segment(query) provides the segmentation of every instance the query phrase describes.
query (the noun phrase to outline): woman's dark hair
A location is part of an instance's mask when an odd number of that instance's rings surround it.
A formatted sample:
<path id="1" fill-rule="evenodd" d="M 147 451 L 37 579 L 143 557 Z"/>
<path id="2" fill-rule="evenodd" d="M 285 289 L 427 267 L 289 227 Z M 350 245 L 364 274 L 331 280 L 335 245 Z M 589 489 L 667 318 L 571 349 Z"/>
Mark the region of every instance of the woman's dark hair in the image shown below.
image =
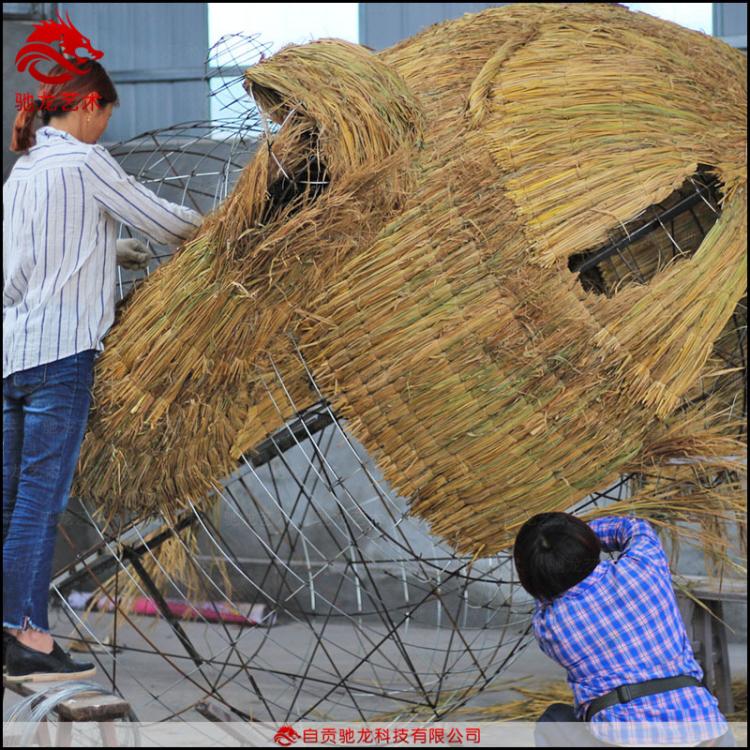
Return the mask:
<path id="1" fill-rule="evenodd" d="M 551 599 L 561 594 L 591 574 L 600 560 L 601 544 L 593 530 L 582 520 L 568 513 L 550 512 L 535 515 L 524 524 L 518 533 L 514 544 L 513 555 L 520 582 L 524 589 L 537 599 Z"/>
<path id="2" fill-rule="evenodd" d="M 97 106 L 103 107 L 109 104 L 119 105 L 118 96 L 114 85 L 101 64 L 93 60 L 89 60 L 77 66 L 83 73 L 62 83 L 41 84 L 32 108 L 20 110 L 14 122 L 10 150 L 17 153 L 26 151 L 35 144 L 34 123 L 40 116 L 43 125 L 47 125 L 52 116 L 64 116 L 75 107 L 80 105 L 87 96 L 94 93 L 98 94 Z M 49 76 L 58 76 L 66 72 L 65 68 L 56 64 L 49 72 Z"/>

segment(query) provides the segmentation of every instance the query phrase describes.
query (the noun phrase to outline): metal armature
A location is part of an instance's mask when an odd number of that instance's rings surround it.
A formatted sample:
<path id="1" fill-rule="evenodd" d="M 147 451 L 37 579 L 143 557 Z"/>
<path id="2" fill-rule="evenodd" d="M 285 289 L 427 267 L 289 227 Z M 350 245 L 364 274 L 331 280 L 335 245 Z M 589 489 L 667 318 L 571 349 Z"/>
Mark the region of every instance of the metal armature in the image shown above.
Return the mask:
<path id="1" fill-rule="evenodd" d="M 235 472 L 215 487 L 211 496 L 170 521 L 164 518 L 124 522 L 116 534 L 97 525 L 92 508 L 84 508 L 77 520 L 87 524 L 97 539 L 91 549 L 76 550 L 76 560 L 53 577 L 52 595 L 58 614 L 57 633 L 64 616 L 85 641 L 101 646 L 87 655 L 97 661 L 99 681 L 130 702 L 141 720 L 196 720 L 199 715 L 246 720 L 313 720 L 440 719 L 497 679 L 532 638 L 529 627 L 534 603 L 519 586 L 509 552 L 477 560 L 459 556 L 431 534 L 425 523 L 408 515 L 408 502 L 387 488 L 377 467 L 332 410 L 299 350 L 295 350 L 310 379 L 312 407 L 294 402 L 276 366 L 273 371 L 284 400 L 275 406 L 286 425 L 243 457 Z M 208 57 L 214 69 L 224 71 L 226 80 L 212 93 L 223 98 L 229 116 L 219 121 L 192 122 L 145 134 L 111 149 L 126 171 L 160 195 L 206 213 L 226 199 L 268 125 L 236 90 L 242 71 L 264 52 L 253 38 L 225 37 Z M 650 271 L 640 269 L 630 246 L 652 232 L 666 232 L 676 256 L 683 252 L 672 223 L 680 212 L 695 212 L 699 200 L 716 207 L 710 184 L 700 184 L 644 218 L 626 235 L 578 260 L 587 272 L 621 257 L 613 272 L 643 283 Z M 254 624 L 210 620 L 197 608 L 191 620 L 181 620 L 170 611 L 168 599 L 191 604 L 184 582 L 166 572 L 158 554 L 166 541 L 182 546 L 201 587 L 201 600 L 227 606 L 256 620 Z M 66 600 L 72 589 L 95 591 L 114 574 L 117 588 L 128 582 L 154 603 L 163 621 L 126 611 L 95 612 L 84 618 Z M 613 487 L 581 500 L 574 513 L 628 498 L 635 477 L 623 476 Z M 744 363 L 746 329 L 737 312 L 736 345 L 727 347 L 727 361 Z M 145 272 L 122 272 L 118 288 L 121 299 L 149 275 Z M 198 533 L 200 552 L 194 555 L 184 540 L 186 528 Z M 148 571 L 156 566 L 168 586 L 157 586 Z M 702 236 L 711 226 L 695 215 Z M 226 589 L 220 566 L 232 580 L 231 592 Z M 169 257 L 169 251 L 156 249 L 159 263 Z"/>
<path id="2" fill-rule="evenodd" d="M 137 683 L 144 681 L 128 667 L 131 651 L 150 651 L 175 673 L 160 693 L 141 685 L 151 699 L 138 705 L 139 716 L 152 714 L 162 719 L 184 717 L 208 698 L 222 702 L 238 717 L 279 720 L 330 718 L 369 720 L 382 712 L 405 718 L 427 710 L 437 719 L 495 679 L 527 643 L 531 603 L 517 586 L 508 553 L 477 561 L 457 555 L 430 535 L 422 521 L 408 517 L 406 501 L 393 495 L 384 485 L 374 464 L 354 441 L 318 391 L 318 404 L 303 413 L 290 397 L 277 405 L 281 416 L 294 415 L 282 429 L 242 460 L 237 472 L 215 489 L 215 500 L 222 508 L 222 526 L 193 505 L 180 523 L 200 529 L 205 551 L 190 562 L 200 576 L 205 599 L 222 602 L 248 613 L 260 604 L 267 606 L 266 619 L 254 627 L 212 623 L 201 617 L 190 623 L 171 622 L 176 635 L 174 652 L 166 653 L 152 647 L 143 617 L 120 614 L 144 639 L 135 649 L 117 642 L 117 674 Z M 143 596 L 157 597 L 140 561 L 157 560 L 158 546 L 168 538 L 180 540 L 180 529 L 162 519 L 160 534 L 152 535 L 158 523 L 131 526 L 116 540 L 100 534 L 101 543 L 53 581 L 60 598 L 85 576 L 98 580 L 114 559 L 123 577 L 135 582 Z M 245 591 L 240 602 L 229 596 L 213 571 L 216 560 L 227 565 L 238 590 Z M 64 611 L 91 641 L 101 637 L 64 604 Z M 196 698 L 187 705 L 175 707 L 169 697 L 193 686 Z M 100 659 L 100 667 L 117 690 L 115 671 Z M 194 634 L 201 629 L 212 631 L 211 645 Z M 181 582 L 170 579 L 172 589 L 181 592 Z"/>

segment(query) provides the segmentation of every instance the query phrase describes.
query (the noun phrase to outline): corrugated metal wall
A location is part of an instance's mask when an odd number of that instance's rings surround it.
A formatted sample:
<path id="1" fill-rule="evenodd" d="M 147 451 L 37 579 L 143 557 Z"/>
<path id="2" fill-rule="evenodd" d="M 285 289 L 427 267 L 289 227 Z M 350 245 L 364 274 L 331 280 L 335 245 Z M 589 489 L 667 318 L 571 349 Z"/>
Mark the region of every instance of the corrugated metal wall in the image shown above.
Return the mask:
<path id="1" fill-rule="evenodd" d="M 142 132 L 183 122 L 209 118 L 208 85 L 204 78 L 204 64 L 208 50 L 208 9 L 206 3 L 59 3 L 61 17 L 68 11 L 72 22 L 105 54 L 101 62 L 114 82 L 120 98 L 120 107 L 116 108 L 102 142 L 106 144 L 127 139 Z"/>
<path id="2" fill-rule="evenodd" d="M 713 34 L 720 37 L 733 46 L 743 49 L 747 49 L 747 3 L 713 3 Z"/>

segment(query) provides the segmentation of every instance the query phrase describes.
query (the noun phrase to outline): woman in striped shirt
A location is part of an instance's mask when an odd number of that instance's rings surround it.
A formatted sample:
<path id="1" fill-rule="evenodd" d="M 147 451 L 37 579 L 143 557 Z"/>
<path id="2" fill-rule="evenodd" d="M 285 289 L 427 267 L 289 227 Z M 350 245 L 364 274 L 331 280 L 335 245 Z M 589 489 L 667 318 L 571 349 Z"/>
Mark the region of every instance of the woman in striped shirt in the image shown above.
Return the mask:
<path id="1" fill-rule="evenodd" d="M 87 423 L 95 358 L 105 349 L 102 341 L 114 321 L 116 265 L 128 254 L 144 261 L 149 255 L 136 240 L 116 240 L 119 221 L 158 242 L 176 246 L 192 235 L 202 221 L 198 213 L 161 199 L 127 175 L 104 147 L 97 145 L 118 100 L 114 85 L 100 64 L 91 60 L 80 67 L 82 74 L 65 83 L 42 86 L 33 110 L 17 114 L 10 150 L 21 153 L 3 187 L 3 407 L 3 617 L 5 678 L 17 681 L 71 679 L 94 674 L 94 664 L 73 662 L 49 634 L 47 601 L 58 520 L 65 509 Z M 37 115 L 42 115 L 42 126 L 32 133 Z M 49 71 L 54 75 L 65 72 L 59 68 Z"/>

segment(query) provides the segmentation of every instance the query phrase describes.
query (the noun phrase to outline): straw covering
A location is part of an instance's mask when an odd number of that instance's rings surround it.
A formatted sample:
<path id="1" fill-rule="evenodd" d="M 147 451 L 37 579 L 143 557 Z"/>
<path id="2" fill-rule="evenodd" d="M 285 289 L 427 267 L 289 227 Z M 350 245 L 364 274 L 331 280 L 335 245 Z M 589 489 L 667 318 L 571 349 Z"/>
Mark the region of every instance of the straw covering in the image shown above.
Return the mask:
<path id="1" fill-rule="evenodd" d="M 261 143 L 232 195 L 170 261 L 137 290 L 119 313 L 128 325 L 113 327 L 96 371 L 95 404 L 73 492 L 97 502 L 103 515 L 176 510 L 189 499 L 196 502 L 235 467 L 237 459 L 294 415 L 278 411 L 291 397 L 300 409 L 316 400 L 290 339 L 292 335 L 324 394 L 409 506 L 460 551 L 487 554 L 506 546 L 530 513 L 563 509 L 628 470 L 656 467 L 678 456 L 701 456 L 705 471 L 737 470 L 745 448 L 709 419 L 685 406 L 685 396 L 706 375 L 715 345 L 746 292 L 746 59 L 740 52 L 712 38 L 612 4 L 570 5 L 514 4 L 438 25 L 379 54 L 336 39 L 289 47 L 246 71 L 246 89 L 280 129 Z M 567 259 L 598 247 L 700 171 L 713 175 L 722 187 L 722 211 L 694 252 L 662 266 L 654 260 L 648 283 L 625 283 L 608 295 L 585 290 Z M 691 507 L 664 499 L 665 511 Z M 281 372 L 288 394 L 281 394 L 274 368 Z"/>

